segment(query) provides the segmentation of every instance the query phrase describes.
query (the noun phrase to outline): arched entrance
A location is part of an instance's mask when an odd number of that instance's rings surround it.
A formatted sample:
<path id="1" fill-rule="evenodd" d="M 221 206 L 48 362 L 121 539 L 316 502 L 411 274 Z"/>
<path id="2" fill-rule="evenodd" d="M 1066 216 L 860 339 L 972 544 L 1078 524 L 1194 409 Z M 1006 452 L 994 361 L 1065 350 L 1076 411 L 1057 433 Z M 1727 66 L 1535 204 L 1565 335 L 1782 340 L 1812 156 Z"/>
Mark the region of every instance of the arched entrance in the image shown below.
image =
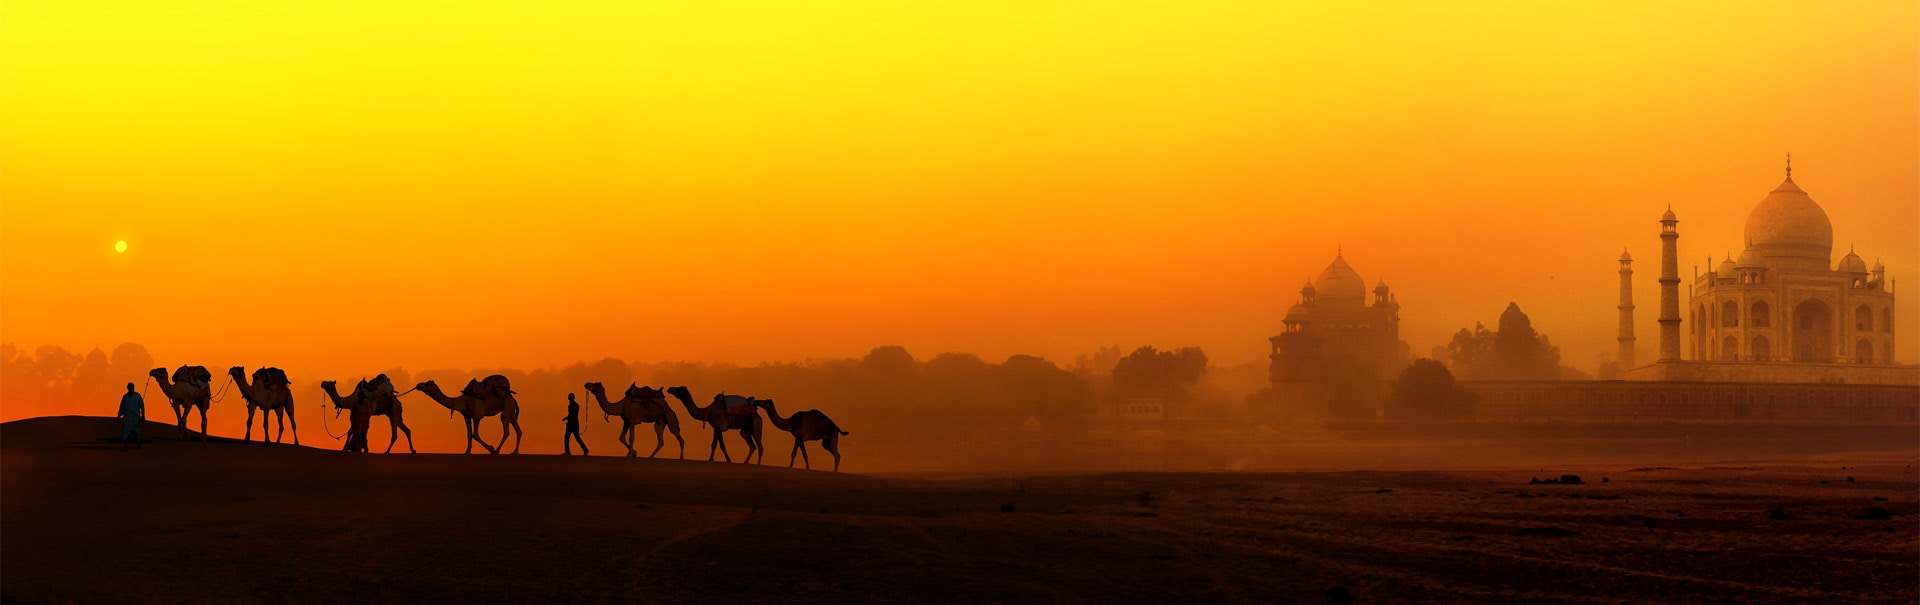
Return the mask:
<path id="1" fill-rule="evenodd" d="M 1824 303 L 1818 300 L 1807 300 L 1794 307 L 1792 314 L 1792 328 L 1793 360 L 1800 362 L 1832 362 L 1834 358 L 1833 323 L 1832 310 Z"/>
<path id="2" fill-rule="evenodd" d="M 1724 339 L 1722 345 L 1721 354 L 1719 359 L 1726 361 L 1735 361 L 1739 360 L 1739 348 L 1737 339 L 1733 336 L 1729 336 Z"/>
<path id="3" fill-rule="evenodd" d="M 1874 345 L 1869 341 L 1864 339 L 1857 342 L 1855 346 L 1855 354 L 1859 364 L 1874 364 Z"/>
<path id="4" fill-rule="evenodd" d="M 1765 336 L 1755 336 L 1752 341 L 1750 346 L 1751 350 L 1751 360 L 1756 361 L 1773 361 L 1772 353 L 1769 339 Z"/>

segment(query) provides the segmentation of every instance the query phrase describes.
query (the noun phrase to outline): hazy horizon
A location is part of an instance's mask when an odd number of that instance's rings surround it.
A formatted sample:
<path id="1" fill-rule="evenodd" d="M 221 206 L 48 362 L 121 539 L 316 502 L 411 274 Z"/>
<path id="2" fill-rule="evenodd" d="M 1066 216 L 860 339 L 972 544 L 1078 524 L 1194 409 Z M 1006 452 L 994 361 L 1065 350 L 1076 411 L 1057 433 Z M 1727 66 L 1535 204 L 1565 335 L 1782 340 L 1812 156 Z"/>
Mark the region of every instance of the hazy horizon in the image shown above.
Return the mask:
<path id="1" fill-rule="evenodd" d="M 1680 272 L 1739 249 L 1746 212 L 1781 180 L 1784 154 L 1794 153 L 1795 179 L 1832 217 L 1836 259 L 1852 246 L 1897 282 L 1920 283 L 1920 7 L 1900 2 L 1815 12 L 1791 3 L 1497 7 L 1171 6 L 1100 10 L 1070 6 L 763 5 L 759 11 L 589 2 L 561 8 L 470 7 L 457 13 L 414 7 L 14 2 L 0 8 L 0 310 L 0 341 L 74 349 L 141 341 L 185 364 L 237 359 L 319 376 L 383 368 L 549 367 L 606 357 L 747 364 L 859 356 L 874 346 L 1070 361 L 1103 346 L 1201 346 L 1218 365 L 1262 364 L 1282 314 L 1339 249 L 1368 283 L 1385 280 L 1402 302 L 1401 334 L 1417 356 L 1516 301 L 1561 350 L 1563 363 L 1591 372 L 1614 347 L 1617 255 L 1634 254 L 1641 360 L 1654 349 L 1658 216 L 1670 203 L 1680 218 Z M 1912 364 L 1920 330 L 1898 329 L 1896 359 Z M 1895 325 L 1920 321 L 1920 297 L 1899 297 Z"/>

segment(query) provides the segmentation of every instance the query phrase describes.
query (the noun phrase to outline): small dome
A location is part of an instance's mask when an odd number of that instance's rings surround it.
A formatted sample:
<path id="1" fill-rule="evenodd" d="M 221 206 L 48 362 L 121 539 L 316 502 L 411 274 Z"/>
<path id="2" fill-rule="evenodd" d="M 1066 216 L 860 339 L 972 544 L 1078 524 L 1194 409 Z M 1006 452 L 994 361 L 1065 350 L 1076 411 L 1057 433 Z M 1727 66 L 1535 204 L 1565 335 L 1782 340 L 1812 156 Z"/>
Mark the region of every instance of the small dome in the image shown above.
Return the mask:
<path id="1" fill-rule="evenodd" d="M 1285 321 L 1294 322 L 1307 320 L 1311 314 L 1309 309 L 1303 304 L 1296 304 L 1290 308 L 1285 317 Z"/>
<path id="2" fill-rule="evenodd" d="M 1633 260 L 1630 255 L 1627 251 L 1623 250 L 1623 252 L 1619 259 L 1620 261 L 1625 262 Z"/>
<path id="3" fill-rule="evenodd" d="M 1877 272 L 1881 272 L 1885 270 L 1884 266 L 1879 259 L 1876 259 L 1876 263 L 1872 266 L 1872 271 Z"/>
<path id="4" fill-rule="evenodd" d="M 1743 268 L 1756 268 L 1764 266 L 1763 260 L 1761 254 L 1750 248 L 1745 250 L 1737 258 L 1736 265 Z"/>
<path id="5" fill-rule="evenodd" d="M 1726 258 L 1718 267 L 1718 271 L 1723 275 L 1730 275 L 1734 273 L 1736 269 L 1735 263 L 1730 258 Z"/>
<path id="6" fill-rule="evenodd" d="M 1375 292 L 1383 292 L 1389 289 L 1387 285 L 1385 284 L 1383 279 L 1378 280 L 1374 288 Z"/>
<path id="7" fill-rule="evenodd" d="M 1851 251 L 1839 261 L 1838 271 L 1852 273 L 1867 273 L 1868 271 L 1863 259 Z"/>
<path id="8" fill-rule="evenodd" d="M 1661 222 L 1673 221 L 1677 221 L 1677 217 L 1670 207 L 1662 215 Z"/>
<path id="9" fill-rule="evenodd" d="M 1301 291 L 1303 295 L 1311 295 L 1315 292 L 1315 288 L 1312 282 L 1308 282 L 1303 285 Z"/>
<path id="10" fill-rule="evenodd" d="M 1821 260 L 1824 264 L 1831 256 L 1833 236 L 1831 222 L 1822 208 L 1789 177 L 1753 208 L 1744 227 L 1747 247 L 1759 250 L 1765 256 L 1789 256 Z"/>
<path id="11" fill-rule="evenodd" d="M 1316 300 L 1322 302 L 1351 302 L 1364 305 L 1366 290 L 1363 279 L 1347 263 L 1342 256 L 1337 255 L 1333 261 L 1311 284 L 1317 293 Z"/>

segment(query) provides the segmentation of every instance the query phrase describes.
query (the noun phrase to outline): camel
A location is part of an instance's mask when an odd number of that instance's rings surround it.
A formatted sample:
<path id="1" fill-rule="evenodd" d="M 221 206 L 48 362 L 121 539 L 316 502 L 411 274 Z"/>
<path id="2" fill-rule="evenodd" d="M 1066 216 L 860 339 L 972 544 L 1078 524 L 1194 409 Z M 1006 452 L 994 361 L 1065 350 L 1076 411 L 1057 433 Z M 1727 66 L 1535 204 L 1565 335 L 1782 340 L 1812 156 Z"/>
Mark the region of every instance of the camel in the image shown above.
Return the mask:
<path id="1" fill-rule="evenodd" d="M 257 409 L 259 411 L 263 434 L 263 443 L 267 442 L 268 415 L 274 416 L 279 430 L 272 439 L 272 443 L 280 443 L 288 423 L 294 423 L 294 444 L 299 446 L 290 382 L 283 371 L 277 368 L 264 367 L 256 370 L 250 384 L 243 367 L 234 365 L 228 372 L 247 405 L 246 431 L 242 443 L 250 442 L 251 424 Z"/>
<path id="2" fill-rule="evenodd" d="M 806 468 L 811 469 L 804 442 L 814 440 L 822 441 L 822 447 L 834 456 L 834 472 L 837 472 L 841 457 L 838 447 L 839 437 L 850 433 L 843 431 L 825 414 L 817 410 L 807 410 L 799 411 L 786 418 L 779 416 L 773 400 L 755 400 L 755 404 L 763 408 L 770 422 L 775 428 L 789 432 L 794 438 L 794 450 L 806 464 Z M 789 468 L 793 463 L 793 454 L 790 453 Z"/>
<path id="3" fill-rule="evenodd" d="M 713 429 L 713 437 L 710 447 L 709 461 L 712 461 L 716 450 L 731 463 L 730 455 L 726 452 L 723 435 L 730 430 L 739 430 L 750 449 L 742 463 L 752 463 L 755 451 L 761 452 L 761 463 L 764 464 L 764 450 L 761 446 L 763 430 L 763 422 L 750 398 L 735 395 L 717 394 L 712 403 L 705 407 L 695 407 L 690 392 L 685 386 L 668 387 L 667 392 L 679 399 L 691 417 L 711 425 Z"/>
<path id="4" fill-rule="evenodd" d="M 429 380 L 415 385 L 414 390 L 420 391 L 450 410 L 450 414 L 456 412 L 462 415 L 467 435 L 466 449 L 463 453 L 470 454 L 473 443 L 477 442 L 490 453 L 498 453 L 497 449 L 480 438 L 477 433 L 478 422 L 482 416 L 478 415 L 487 404 L 478 397 L 468 392 L 474 390 L 474 383 L 470 383 L 459 397 L 448 397 L 433 380 Z"/>
<path id="5" fill-rule="evenodd" d="M 666 401 L 664 393 L 660 390 L 630 384 L 623 399 L 617 402 L 609 402 L 601 382 L 586 382 L 584 388 L 595 397 L 606 415 L 621 416 L 623 423 L 619 440 L 628 450 L 627 457 L 636 457 L 637 453 L 633 446 L 635 427 L 642 423 L 652 424 L 656 433 L 657 447 L 648 455 L 652 459 L 664 446 L 664 430 L 671 430 L 680 446 L 680 458 L 684 459 L 685 442 L 681 435 L 677 416 Z"/>
<path id="6" fill-rule="evenodd" d="M 177 426 L 180 437 L 184 440 L 186 436 L 185 423 L 193 408 L 198 408 L 201 414 L 201 441 L 207 443 L 207 413 L 211 403 L 211 373 L 202 366 L 182 366 L 173 373 L 171 381 L 165 368 L 156 368 L 149 372 L 168 399 L 177 417 Z"/>
<path id="7" fill-rule="evenodd" d="M 390 379 L 384 374 L 379 374 L 374 379 L 362 381 L 356 388 L 351 405 L 346 408 L 352 412 L 350 434 L 357 435 L 357 439 L 350 437 L 348 445 L 349 450 L 366 451 L 368 447 L 367 438 L 371 416 L 386 416 L 390 423 L 390 441 L 384 453 L 390 453 L 403 431 L 409 441 L 409 453 L 418 453 L 412 442 L 410 428 L 405 425 L 403 418 L 403 406 Z M 340 403 L 343 399 L 334 394 L 330 381 L 322 385 L 335 400 L 337 418 L 340 408 Z"/>
<path id="8" fill-rule="evenodd" d="M 474 431 L 477 436 L 479 421 L 489 416 L 500 415 L 502 424 L 502 437 L 500 442 L 494 449 L 496 454 L 502 448 L 510 430 L 515 438 L 516 444 L 511 454 L 517 454 L 522 435 L 518 421 L 519 407 L 508 379 L 502 375 L 496 374 L 477 381 L 471 379 L 462 394 L 476 398 L 483 403 L 475 409 Z"/>
<path id="9" fill-rule="evenodd" d="M 321 388 L 329 397 L 335 408 L 336 419 L 343 409 L 353 413 L 346 441 L 343 445 L 343 451 L 366 451 L 365 436 L 371 417 L 364 417 L 357 411 L 363 407 L 362 403 L 368 399 L 368 381 L 359 380 L 352 393 L 344 397 L 338 395 L 336 382 L 330 380 L 320 382 Z"/>

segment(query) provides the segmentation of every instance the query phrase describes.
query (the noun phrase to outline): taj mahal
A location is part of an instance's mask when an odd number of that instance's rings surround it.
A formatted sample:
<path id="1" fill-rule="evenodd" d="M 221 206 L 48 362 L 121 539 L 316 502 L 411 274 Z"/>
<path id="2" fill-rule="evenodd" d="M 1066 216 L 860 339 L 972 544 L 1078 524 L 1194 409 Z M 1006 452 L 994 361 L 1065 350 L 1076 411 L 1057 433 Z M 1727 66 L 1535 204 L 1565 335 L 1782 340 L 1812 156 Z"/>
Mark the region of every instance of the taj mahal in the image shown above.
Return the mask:
<path id="1" fill-rule="evenodd" d="M 1920 423 L 1920 367 L 1897 363 L 1894 312 L 1896 289 L 1879 260 L 1870 265 L 1853 249 L 1834 262 L 1834 228 L 1825 210 L 1794 181 L 1789 156 L 1785 179 L 1755 204 L 1745 219 L 1743 250 L 1696 268 L 1683 304 L 1678 246 L 1680 220 L 1671 206 L 1659 218 L 1660 261 L 1657 347 L 1650 363 L 1636 353 L 1633 257 L 1623 252 L 1619 259 L 1617 376 L 1593 380 L 1477 380 L 1458 383 L 1478 396 L 1477 417 L 1512 420 L 1649 420 L 1710 419 L 1773 422 Z M 1341 357 L 1370 367 L 1377 375 L 1390 377 L 1409 360 L 1405 343 L 1398 341 L 1400 300 L 1381 283 L 1368 306 L 1364 282 L 1339 254 L 1323 273 L 1301 289 L 1299 302 L 1286 313 L 1283 332 L 1270 338 L 1273 402 L 1286 418 L 1308 417 L 1329 398 L 1328 365 Z"/>
<path id="2" fill-rule="evenodd" d="M 1651 364 L 1635 365 L 1630 256 L 1622 254 L 1619 355 L 1626 380 L 1852 383 L 1856 384 L 1915 384 L 1915 370 L 1895 365 L 1893 308 L 1895 291 L 1881 262 L 1870 267 L 1853 249 L 1833 263 L 1833 227 L 1825 211 L 1793 180 L 1790 162 L 1785 179 L 1753 207 L 1745 222 L 1745 249 L 1735 257 L 1724 258 L 1693 277 L 1685 306 L 1681 305 L 1677 250 L 1679 217 L 1669 208 L 1659 221 L 1661 245 L 1659 331 L 1656 359 Z"/>

